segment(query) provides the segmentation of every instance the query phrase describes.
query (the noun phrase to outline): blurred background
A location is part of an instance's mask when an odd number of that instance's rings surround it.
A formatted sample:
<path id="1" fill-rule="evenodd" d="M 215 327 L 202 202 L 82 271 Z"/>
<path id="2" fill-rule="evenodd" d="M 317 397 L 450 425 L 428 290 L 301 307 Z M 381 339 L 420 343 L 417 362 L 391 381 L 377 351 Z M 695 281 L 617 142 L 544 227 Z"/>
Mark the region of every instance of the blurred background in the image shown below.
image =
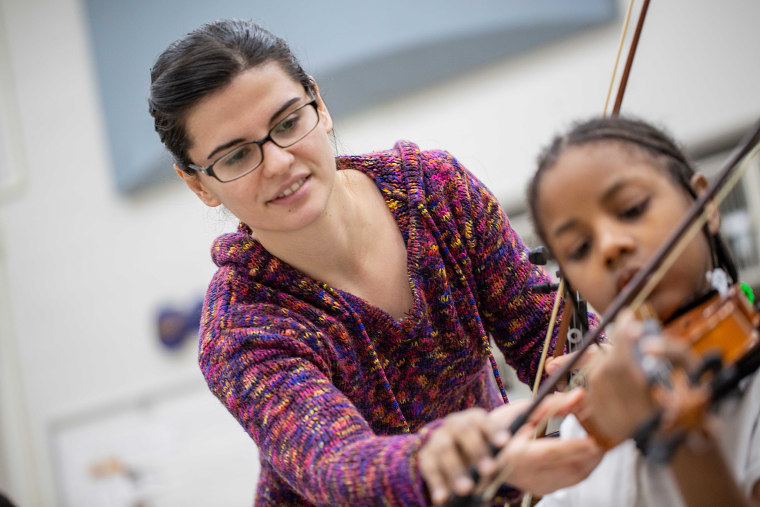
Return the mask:
<path id="1" fill-rule="evenodd" d="M 150 65 L 167 44 L 203 22 L 224 17 L 251 17 L 289 40 L 307 71 L 313 74 L 335 119 L 339 154 L 389 149 L 397 139 L 411 139 L 425 149 L 446 148 L 494 190 L 520 233 L 532 244 L 523 195 L 539 149 L 572 121 L 602 112 L 627 4 L 622 0 L 445 1 L 323 2 L 88 0 L 0 0 L 0 489 L 19 506 L 246 506 L 252 503 L 258 469 L 255 445 L 208 391 L 196 363 L 195 315 L 213 269 L 208 250 L 214 237 L 237 226 L 230 214 L 203 206 L 177 178 L 154 133 L 146 105 Z M 716 170 L 740 137 L 759 117 L 760 3 L 753 0 L 652 0 L 622 110 L 662 124 L 679 139 L 708 175 Z M 741 264 L 745 280 L 760 287 L 760 166 L 756 163 L 725 204 L 724 229 Z M 636 2 L 629 39 L 640 5 Z"/>

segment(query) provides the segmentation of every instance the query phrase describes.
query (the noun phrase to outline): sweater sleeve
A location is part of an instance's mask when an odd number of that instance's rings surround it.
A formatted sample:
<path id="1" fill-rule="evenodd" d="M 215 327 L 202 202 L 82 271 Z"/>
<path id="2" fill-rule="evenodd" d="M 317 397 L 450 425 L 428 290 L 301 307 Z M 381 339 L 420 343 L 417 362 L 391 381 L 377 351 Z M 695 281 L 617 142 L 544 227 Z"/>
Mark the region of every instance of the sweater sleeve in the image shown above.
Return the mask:
<path id="1" fill-rule="evenodd" d="M 391 436 L 377 436 L 349 399 L 331 383 L 326 362 L 307 344 L 320 337 L 302 335 L 309 332 L 288 319 L 281 319 L 272 325 L 223 331 L 216 339 L 206 341 L 200 356 L 201 369 L 211 389 L 257 444 L 261 456 L 293 490 L 315 505 L 424 505 L 428 503 L 422 479 L 417 468 L 417 452 L 436 423 L 431 423 L 416 433 Z"/>
<path id="2" fill-rule="evenodd" d="M 457 181 L 457 191 L 453 198 L 453 211 L 458 214 L 457 221 L 466 246 L 474 280 L 476 304 L 484 327 L 493 337 L 508 363 L 515 368 L 518 376 L 522 381 L 531 383 L 535 377 L 552 308 L 554 294 L 540 294 L 531 290 L 532 285 L 552 281 L 543 267 L 532 265 L 528 259 L 528 250 L 519 236 L 512 228 L 499 202 L 481 181 L 451 156 L 449 176 Z M 555 343 L 553 338 L 550 353 Z"/>

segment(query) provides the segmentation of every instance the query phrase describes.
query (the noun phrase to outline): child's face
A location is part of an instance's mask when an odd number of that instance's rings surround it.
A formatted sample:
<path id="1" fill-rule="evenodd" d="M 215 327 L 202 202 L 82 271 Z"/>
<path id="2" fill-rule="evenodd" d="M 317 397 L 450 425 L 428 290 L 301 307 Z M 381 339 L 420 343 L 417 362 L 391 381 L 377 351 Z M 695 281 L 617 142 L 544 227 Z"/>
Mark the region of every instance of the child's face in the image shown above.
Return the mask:
<path id="1" fill-rule="evenodd" d="M 614 298 L 636 273 L 653 255 L 682 219 L 693 201 L 690 196 L 646 155 L 618 142 L 603 141 L 566 149 L 553 166 L 542 175 L 538 190 L 537 213 L 550 248 L 568 280 L 596 310 L 604 311 Z M 709 250 L 704 234 L 698 234 L 686 248 L 648 299 L 661 319 L 666 319 L 684 302 L 706 286 L 705 274 L 711 265 Z"/>

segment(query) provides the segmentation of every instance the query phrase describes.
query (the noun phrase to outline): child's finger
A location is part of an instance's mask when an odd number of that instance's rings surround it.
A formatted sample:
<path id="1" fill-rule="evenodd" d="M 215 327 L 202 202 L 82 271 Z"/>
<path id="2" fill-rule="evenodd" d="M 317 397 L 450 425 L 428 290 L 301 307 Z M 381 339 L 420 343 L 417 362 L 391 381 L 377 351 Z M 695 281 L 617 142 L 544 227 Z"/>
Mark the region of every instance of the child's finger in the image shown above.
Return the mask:
<path id="1" fill-rule="evenodd" d="M 564 416 L 573 412 L 575 408 L 581 405 L 585 396 L 585 390 L 582 388 L 576 388 L 568 392 L 559 392 L 549 395 L 539 404 L 531 415 L 530 420 L 535 423 L 541 423 L 544 419 L 558 416 Z"/>
<path id="2" fill-rule="evenodd" d="M 597 354 L 601 353 L 608 345 L 605 344 L 599 345 L 594 344 L 589 347 L 584 354 L 575 365 L 575 369 L 580 369 L 585 368 L 592 364 Z M 545 368 L 547 374 L 552 374 L 564 367 L 566 363 L 572 360 L 580 352 L 572 352 L 558 357 L 548 359 Z"/>

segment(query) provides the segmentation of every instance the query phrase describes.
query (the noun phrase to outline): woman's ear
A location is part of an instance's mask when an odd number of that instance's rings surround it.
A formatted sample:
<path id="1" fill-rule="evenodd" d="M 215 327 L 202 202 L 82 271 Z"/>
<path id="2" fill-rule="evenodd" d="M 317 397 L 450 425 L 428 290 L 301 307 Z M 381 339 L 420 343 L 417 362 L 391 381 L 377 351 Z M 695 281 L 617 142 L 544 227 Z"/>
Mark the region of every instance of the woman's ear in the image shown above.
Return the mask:
<path id="1" fill-rule="evenodd" d="M 310 80 L 312 82 L 318 109 L 320 117 L 320 121 L 324 124 L 327 134 L 333 130 L 333 122 L 328 110 L 319 92 L 316 82 L 313 77 L 309 76 Z"/>
<path id="2" fill-rule="evenodd" d="M 190 174 L 183 170 L 176 164 L 174 164 L 174 168 L 177 173 L 185 183 L 198 197 L 203 203 L 210 207 L 215 207 L 220 205 L 221 201 L 205 187 L 196 174 Z"/>
<path id="3" fill-rule="evenodd" d="M 720 216 L 717 204 L 711 200 L 706 205 L 706 218 L 709 231 L 713 235 L 718 233 L 720 226 Z M 708 183 L 705 177 L 702 174 L 696 173 L 692 176 L 690 183 L 692 187 L 698 196 L 702 196 L 706 191 L 708 187 Z"/>

